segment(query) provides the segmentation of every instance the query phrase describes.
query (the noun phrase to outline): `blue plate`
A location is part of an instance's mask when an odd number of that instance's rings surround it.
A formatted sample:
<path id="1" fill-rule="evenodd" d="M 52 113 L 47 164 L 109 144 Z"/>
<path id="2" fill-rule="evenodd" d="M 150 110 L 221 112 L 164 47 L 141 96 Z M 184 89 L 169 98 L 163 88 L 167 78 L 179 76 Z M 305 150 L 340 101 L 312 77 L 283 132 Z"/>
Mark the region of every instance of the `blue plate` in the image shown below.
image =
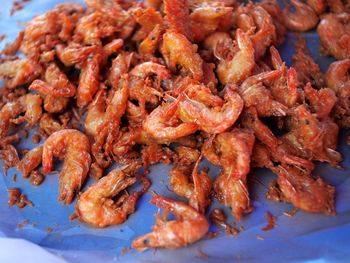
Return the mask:
<path id="1" fill-rule="evenodd" d="M 265 199 L 268 183 L 276 176 L 266 170 L 251 170 L 249 184 L 254 212 L 246 216 L 238 225 L 246 229 L 234 237 L 225 235 L 222 231 L 217 238 L 204 240 L 184 248 L 175 250 L 161 250 L 138 253 L 132 250 L 126 253 L 121 252 L 129 247 L 133 239 L 150 231 L 157 208 L 148 203 L 152 194 L 145 194 L 138 203 L 137 210 L 124 224 L 103 229 L 90 228 L 76 221 L 67 219 L 74 209 L 74 205 L 67 206 L 58 202 L 58 175 L 49 175 L 40 187 L 34 187 L 14 169 L 10 169 L 0 177 L 0 232 L 5 236 L 26 239 L 72 262 L 128 261 L 163 262 L 214 262 L 233 261 L 246 262 L 265 261 L 270 262 L 293 261 L 325 261 L 350 262 L 350 194 L 349 163 L 350 151 L 345 143 L 346 133 L 342 131 L 339 149 L 344 156 L 344 171 L 336 170 L 325 164 L 318 165 L 314 173 L 321 176 L 337 188 L 337 216 L 328 216 L 299 212 L 293 217 L 288 217 L 282 214 L 291 209 L 291 205 L 270 202 Z M 0 17 L 0 34 L 6 34 L 8 38 L 0 44 L 1 49 L 7 41 L 12 41 L 20 30 L 23 23 L 64 1 L 54 0 L 31 1 L 25 4 L 25 9 L 17 12 L 10 18 L 9 13 L 12 1 L 1 2 Z M 177 199 L 176 195 L 167 189 L 169 166 L 157 165 L 152 167 L 150 177 L 153 184 L 151 189 L 164 196 Z M 6 188 L 19 187 L 36 206 L 32 208 L 28 207 L 21 210 L 8 207 Z M 306 33 L 305 36 L 312 54 L 324 72 L 332 60 L 328 57 L 319 57 L 319 42 L 316 33 Z M 280 50 L 284 59 L 290 65 L 293 52 L 293 36 L 288 34 L 288 41 Z M 273 230 L 266 232 L 261 230 L 266 224 L 265 214 L 268 210 L 277 218 L 277 225 Z M 33 148 L 30 139 L 23 142 L 18 148 Z M 217 176 L 218 169 L 204 162 L 210 169 L 210 175 Z M 21 228 L 15 226 L 22 221 L 27 218 L 30 223 Z M 17 174 L 17 182 L 12 181 L 13 174 Z M 216 201 L 211 207 L 221 207 Z M 212 226 L 211 231 L 219 230 Z M 51 234 L 46 230 L 52 228 Z"/>

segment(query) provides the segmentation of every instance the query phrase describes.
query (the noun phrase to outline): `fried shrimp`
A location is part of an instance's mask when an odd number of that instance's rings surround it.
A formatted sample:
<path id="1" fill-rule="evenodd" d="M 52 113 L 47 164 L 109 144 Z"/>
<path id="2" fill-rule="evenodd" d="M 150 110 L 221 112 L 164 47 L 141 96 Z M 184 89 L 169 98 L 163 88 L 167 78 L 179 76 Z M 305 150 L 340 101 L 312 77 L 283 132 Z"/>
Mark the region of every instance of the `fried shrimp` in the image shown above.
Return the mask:
<path id="1" fill-rule="evenodd" d="M 174 214 L 178 218 L 175 220 L 167 221 L 158 216 L 156 219 L 156 224 L 153 228 L 153 232 L 137 238 L 133 241 L 132 245 L 136 250 L 141 251 L 152 248 L 175 248 L 182 247 L 195 242 L 202 238 L 207 233 L 209 228 L 209 224 L 205 216 L 196 211 L 195 209 L 179 201 L 175 201 L 159 196 L 154 196 L 150 202 L 160 208 L 162 208 Z"/>
<path id="2" fill-rule="evenodd" d="M 285 25 L 289 30 L 302 32 L 307 31 L 315 27 L 318 23 L 319 19 L 317 15 L 313 9 L 308 5 L 298 0 L 290 0 L 291 5 L 295 8 L 295 12 L 291 11 L 290 5 L 287 5 L 287 6 L 283 12 L 284 23 Z"/>
<path id="3" fill-rule="evenodd" d="M 159 106 L 149 114 L 144 122 L 143 127 L 147 133 L 148 133 L 153 137 L 159 142 L 169 142 L 174 141 L 179 138 L 187 136 L 197 131 L 198 127 L 195 123 L 191 122 L 181 123 L 177 117 L 177 113 L 179 105 L 179 101 L 175 101 L 173 102 L 164 104 Z"/>
<path id="4" fill-rule="evenodd" d="M 203 77 L 203 71 L 202 67 L 203 61 L 197 52 L 197 47 L 190 42 L 184 35 L 170 31 L 167 31 L 163 36 L 163 42 L 161 46 L 161 52 L 168 66 L 172 71 L 176 71 L 177 65 L 182 67 L 181 71 L 184 71 L 184 74 L 189 74 L 196 80 L 201 81 Z"/>
<path id="5" fill-rule="evenodd" d="M 244 33 L 240 28 L 236 32 L 236 38 L 239 50 L 234 56 L 231 60 L 223 60 L 219 62 L 217 69 L 217 74 L 220 81 L 224 84 L 236 84 L 241 82 L 252 74 L 252 71 L 255 65 L 254 50 L 252 42 L 249 37 L 248 34 Z"/>
<path id="6" fill-rule="evenodd" d="M 174 166 L 170 172 L 170 181 L 169 183 L 177 194 L 186 198 L 189 200 L 189 205 L 194 208 L 200 213 L 204 214 L 207 207 L 210 203 L 209 195 L 211 190 L 212 183 L 207 171 L 203 170 L 198 174 L 198 167 L 201 160 L 201 157 L 200 157 L 193 168 L 192 173 L 190 167 L 182 166 Z M 193 183 L 190 183 L 188 171 L 190 171 Z"/>
<path id="7" fill-rule="evenodd" d="M 90 151 L 90 143 L 86 135 L 77 130 L 71 129 L 63 129 L 65 130 L 58 131 L 49 136 L 49 138 L 44 142 L 42 159 L 43 173 L 46 174 L 52 171 L 53 165 L 53 157 L 58 157 L 65 160 L 60 174 L 59 183 L 59 200 L 64 202 L 66 204 L 70 204 L 73 200 L 74 196 L 81 187 L 84 182 L 90 167 L 91 162 Z"/>
<path id="8" fill-rule="evenodd" d="M 80 221 L 88 224 L 94 227 L 101 228 L 112 225 L 121 224 L 125 222 L 130 214 L 134 213 L 135 209 L 136 203 L 140 196 L 148 190 L 150 183 L 147 178 L 141 178 L 141 180 L 144 185 L 143 189 L 138 192 L 134 192 L 130 194 L 124 193 L 115 202 L 113 198 L 128 187 L 136 183 L 137 178 L 129 175 L 132 174 L 136 171 L 137 166 L 131 165 L 132 166 L 123 167 L 112 171 L 89 188 L 79 196 L 76 206 L 76 213 Z"/>
<path id="9" fill-rule="evenodd" d="M 179 116 L 182 121 L 186 123 L 193 123 L 197 124 L 200 129 L 206 132 L 214 134 L 224 132 L 234 124 L 239 116 L 243 108 L 243 101 L 239 95 L 229 89 L 226 89 L 225 96 L 226 103 L 224 104 L 222 108 L 217 109 L 217 108 L 210 109 L 204 104 L 195 100 L 187 98 L 180 102 L 179 109 Z"/>
<path id="10" fill-rule="evenodd" d="M 31 150 L 27 153 L 25 155 L 17 165 L 16 168 L 21 172 L 23 177 L 27 178 L 31 172 L 41 164 L 42 160 L 43 146 L 39 146 Z"/>

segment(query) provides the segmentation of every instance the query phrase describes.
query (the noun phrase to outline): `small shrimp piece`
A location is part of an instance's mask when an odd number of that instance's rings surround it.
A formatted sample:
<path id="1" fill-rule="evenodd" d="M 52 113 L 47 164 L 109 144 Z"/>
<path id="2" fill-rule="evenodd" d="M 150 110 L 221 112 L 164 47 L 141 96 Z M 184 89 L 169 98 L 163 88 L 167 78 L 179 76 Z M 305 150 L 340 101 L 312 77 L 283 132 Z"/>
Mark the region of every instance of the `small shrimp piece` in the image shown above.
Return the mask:
<path id="1" fill-rule="evenodd" d="M 36 80 L 30 85 L 29 89 L 34 90 L 44 95 L 50 95 L 56 97 L 66 97 L 66 98 L 75 96 L 76 91 L 76 87 L 71 83 L 67 77 L 58 67 L 55 63 L 51 63 L 46 70 L 45 74 L 45 78 L 46 82 L 40 80 Z"/>
<path id="2" fill-rule="evenodd" d="M 159 26 L 163 24 L 163 19 L 161 14 L 153 8 L 136 8 L 132 13 L 133 17 L 135 20 L 141 27 L 133 36 L 132 40 L 136 42 L 138 42 L 145 39 L 152 31 L 156 26 Z"/>
<path id="3" fill-rule="evenodd" d="M 220 30 L 225 31 L 224 28 L 219 27 L 228 17 L 232 16 L 232 11 L 233 11 L 232 7 L 219 6 L 201 5 L 194 9 L 190 16 L 190 21 L 192 29 L 193 38 L 195 42 L 199 42 L 205 39 L 206 37 L 220 28 Z"/>
<path id="4" fill-rule="evenodd" d="M 295 46 L 295 53 L 292 58 L 293 66 L 297 73 L 298 81 L 305 85 L 309 82 L 314 86 L 321 88 L 324 86 L 324 78 L 323 74 L 320 69 L 319 65 L 315 62 L 311 55 L 309 54 L 307 44 L 305 39 L 301 37 L 298 37 Z"/>
<path id="5" fill-rule="evenodd" d="M 98 50 L 96 46 L 82 46 L 78 45 L 66 46 L 59 44 L 60 45 L 56 45 L 56 53 L 59 59 L 64 65 L 68 67 L 73 65 L 78 64 L 86 60 L 89 55 L 97 51 Z"/>
<path id="6" fill-rule="evenodd" d="M 46 133 L 48 135 L 54 134 L 53 133 L 63 129 L 62 125 L 56 120 L 50 114 L 44 113 L 40 120 L 39 125 L 40 129 Z"/>
<path id="7" fill-rule="evenodd" d="M 171 78 L 171 74 L 169 70 L 164 66 L 160 64 L 152 62 L 145 62 L 136 66 L 130 71 L 130 75 L 140 77 L 138 78 L 145 79 L 152 75 L 157 75 L 159 78 L 159 80 L 164 80 L 169 79 Z"/>
<path id="8" fill-rule="evenodd" d="M 178 219 L 170 221 L 162 220 L 158 215 L 156 224 L 153 228 L 153 232 L 137 238 L 132 243 L 132 245 L 136 250 L 141 251 L 151 248 L 175 248 L 182 247 L 194 243 L 204 237 L 209 229 L 209 224 L 205 216 L 196 211 L 195 209 L 179 201 L 175 201 L 159 196 L 153 196 L 150 202 L 160 208 L 166 209 L 175 215 Z"/>
<path id="9" fill-rule="evenodd" d="M 350 59 L 344 59 L 344 60 L 333 62 L 329 67 L 325 75 L 327 87 L 333 90 L 338 96 L 343 97 L 350 97 L 350 76 L 348 72 L 350 68 Z"/>
<path id="10" fill-rule="evenodd" d="M 335 188 L 327 183 L 319 177 L 315 180 L 310 174 L 306 174 L 294 167 L 290 166 L 277 166 L 271 170 L 278 175 L 277 182 L 286 200 L 290 202 L 296 207 L 308 212 L 315 213 L 323 213 L 327 215 L 335 215 Z"/>
<path id="11" fill-rule="evenodd" d="M 0 148 L 0 160 L 3 160 L 3 169 L 5 172 L 5 176 L 6 174 L 6 172 L 9 168 L 14 167 L 18 164 L 20 160 L 19 161 L 18 153 L 16 149 L 13 145 L 9 144 L 7 144 Z"/>
<path id="12" fill-rule="evenodd" d="M 39 63 L 33 60 L 29 59 L 16 59 L 16 60 L 4 62 L 5 63 L 0 63 L 0 79 L 5 79 L 5 86 L 11 89 L 13 89 L 19 86 L 24 84 L 29 83 L 38 77 L 42 73 L 42 68 Z"/>
<path id="13" fill-rule="evenodd" d="M 281 76 L 282 72 L 280 69 L 275 71 L 264 72 L 257 75 L 254 75 L 246 79 L 242 84 L 239 89 L 239 93 L 244 101 L 246 106 L 255 106 L 258 112 L 259 116 L 265 117 L 268 116 L 285 116 L 287 111 L 287 107 L 273 98 L 270 90 L 266 88 L 264 84 L 268 84 L 277 79 Z"/>
<path id="14" fill-rule="evenodd" d="M 321 15 L 322 14 L 326 11 L 327 5 L 327 1 L 325 0 L 307 0 L 306 3 L 314 10 L 317 15 Z"/>
<path id="15" fill-rule="evenodd" d="M 24 33 L 22 30 L 18 35 L 13 43 L 9 44 L 7 44 L 0 54 L 3 54 L 7 56 L 14 56 L 16 54 L 20 47 L 22 43 L 24 37 Z"/>
<path id="16" fill-rule="evenodd" d="M 44 144 L 43 149 L 42 161 L 43 173 L 46 174 L 52 171 L 53 163 L 53 157 L 55 156 L 65 160 L 59 178 L 59 200 L 64 202 L 66 204 L 70 204 L 73 200 L 75 194 L 81 187 L 84 182 L 90 167 L 91 162 L 90 151 L 90 143 L 88 137 L 84 134 L 77 130 L 71 129 L 64 129 L 51 134 Z"/>
<path id="17" fill-rule="evenodd" d="M 23 177 L 26 178 L 28 178 L 31 172 L 35 169 L 41 164 L 42 160 L 43 146 L 39 146 L 31 150 L 27 153 L 25 155 L 17 165 L 16 168 L 21 172 Z"/>
<path id="18" fill-rule="evenodd" d="M 94 100 L 89 106 L 85 121 L 85 128 L 86 134 L 90 136 L 91 137 L 95 137 L 99 128 L 102 124 L 104 122 L 104 118 L 106 107 L 107 107 L 106 102 L 106 97 L 107 93 L 106 90 L 102 89 L 97 93 Z"/>
<path id="19" fill-rule="evenodd" d="M 182 70 L 191 75 L 196 81 L 201 81 L 203 77 L 203 71 L 202 67 L 203 61 L 197 52 L 197 47 L 189 42 L 184 35 L 175 32 L 167 31 L 163 36 L 163 42 L 161 46 L 161 52 L 168 66 L 172 71 L 176 71 L 177 65 L 182 66 Z"/>
<path id="20" fill-rule="evenodd" d="M 243 101 L 239 95 L 235 92 L 231 91 L 230 89 L 226 89 L 225 98 L 226 103 L 219 109 L 215 108 L 211 109 L 204 104 L 200 102 L 187 98 L 180 102 L 179 109 L 179 116 L 182 121 L 186 123 L 194 123 L 198 125 L 199 129 L 212 134 L 221 133 L 225 131 L 233 125 L 239 117 L 244 105 Z"/>
<path id="21" fill-rule="evenodd" d="M 222 107 L 224 104 L 224 100 L 220 97 L 211 93 L 213 92 L 208 87 L 203 85 L 189 84 L 190 85 L 186 86 L 184 91 L 179 90 L 180 92 L 184 92 L 188 97 L 189 98 L 195 100 L 204 104 L 209 107 Z"/>
<path id="22" fill-rule="evenodd" d="M 111 171 L 107 176 L 103 177 L 79 196 L 75 211 L 80 221 L 97 228 L 103 228 L 112 225 L 116 225 L 124 223 L 127 219 L 129 215 L 135 212 L 137 200 L 140 198 L 142 194 L 148 190 L 150 183 L 146 178 L 143 179 L 144 183 L 144 188 L 139 192 L 135 192 L 131 194 L 124 194 L 117 200 L 112 199 L 128 187 L 136 183 L 137 179 L 134 177 L 130 177 L 129 173 L 125 167 Z"/>
<path id="23" fill-rule="evenodd" d="M 339 60 L 346 59 L 350 58 L 350 29 L 349 24 L 350 18 L 350 14 L 346 13 L 342 13 L 338 14 L 329 13 L 323 16 L 317 28 L 317 32 L 320 38 L 320 41 L 323 53 L 332 55 Z"/>
<path id="24" fill-rule="evenodd" d="M 145 6 L 149 7 L 153 7 L 154 9 L 158 10 L 162 4 L 163 1 L 161 0 L 145 0 L 144 2 Z"/>
<path id="25" fill-rule="evenodd" d="M 326 0 L 327 3 L 332 13 L 338 14 L 346 11 L 346 9 L 345 5 L 344 5 L 342 0 Z M 346 3 L 348 3 L 347 1 Z"/>
<path id="26" fill-rule="evenodd" d="M 38 123 L 42 115 L 42 99 L 39 95 L 33 94 L 27 94 L 25 98 L 25 105 L 23 105 L 25 108 L 25 114 L 23 118 L 23 120 L 24 120 L 28 123 L 29 127 L 31 127 Z"/>
<path id="27" fill-rule="evenodd" d="M 52 113 L 58 113 L 62 112 L 66 109 L 69 102 L 69 98 L 52 96 L 50 95 L 46 95 L 44 99 L 44 108 L 47 112 Z"/>
<path id="28" fill-rule="evenodd" d="M 119 133 L 121 118 L 124 114 L 126 110 L 129 94 L 129 88 L 128 90 L 129 81 L 126 79 L 122 79 L 122 84 L 121 88 L 115 91 L 112 98 L 110 102 L 107 106 L 104 117 L 103 123 L 99 125 L 95 138 L 95 142 L 92 147 L 92 151 L 100 166 L 104 167 L 109 163 L 103 161 L 104 155 L 102 152 L 102 148 L 104 147 L 107 154 L 112 153 L 113 151 L 113 142 L 116 140 Z"/>
<path id="29" fill-rule="evenodd" d="M 112 65 L 110 69 L 109 70 L 107 78 L 107 83 L 111 86 L 116 89 L 118 86 L 119 81 L 122 75 L 128 72 L 131 62 L 133 55 L 133 53 L 120 53 L 116 58 L 112 60 Z"/>
<path id="30" fill-rule="evenodd" d="M 323 88 L 319 90 L 314 89 L 309 82 L 304 88 L 305 98 L 308 100 L 317 116 L 320 120 L 327 118 L 329 116 L 337 101 L 337 98 L 334 91 L 331 89 L 327 88 Z"/>
<path id="31" fill-rule="evenodd" d="M 197 131 L 198 127 L 195 123 L 191 122 L 184 123 L 180 123 L 176 115 L 179 105 L 179 101 L 175 101 L 173 102 L 164 104 L 159 106 L 149 114 L 143 124 L 143 129 L 159 142 L 171 142 L 194 133 Z"/>
<path id="32" fill-rule="evenodd" d="M 179 145 L 181 146 L 176 147 L 175 150 L 178 156 L 178 158 L 176 161 L 177 164 L 182 165 L 190 165 L 194 163 L 198 160 L 200 156 L 200 152 L 198 150 L 191 147 L 185 146 Z"/>
<path id="33" fill-rule="evenodd" d="M 217 88 L 218 81 L 215 74 L 214 69 L 215 69 L 215 65 L 216 64 L 203 62 L 203 81 L 202 79 L 203 84 L 209 88 L 213 94 L 217 94 Z"/>
<path id="34" fill-rule="evenodd" d="M 161 25 L 156 25 L 154 28 L 140 44 L 138 49 L 141 54 L 144 55 L 153 55 L 156 51 L 160 42 L 163 31 L 163 29 Z"/>
<path id="35" fill-rule="evenodd" d="M 249 37 L 248 34 L 244 33 L 241 29 L 237 29 L 236 34 L 236 38 L 239 50 L 233 57 L 231 60 L 224 60 L 220 61 L 217 67 L 217 71 L 218 77 L 221 83 L 225 85 L 228 84 L 236 84 L 242 81 L 251 75 L 253 69 L 255 65 L 255 53 L 252 42 Z"/>
<path id="36" fill-rule="evenodd" d="M 294 12 L 291 11 L 290 5 L 287 5 L 283 12 L 284 23 L 286 27 L 290 30 L 294 31 L 303 32 L 307 31 L 313 28 L 318 24 L 319 20 L 318 16 L 317 15 L 313 9 L 308 5 L 298 0 L 290 0 L 290 2 L 296 11 Z"/>
<path id="37" fill-rule="evenodd" d="M 103 52 L 103 59 L 104 63 L 112 54 L 114 54 L 123 47 L 124 43 L 124 40 L 122 39 L 115 39 L 113 40 L 104 46 L 103 47 L 102 54 Z"/>
<path id="38" fill-rule="evenodd" d="M 175 193 L 188 199 L 190 206 L 196 209 L 200 213 L 204 214 L 206 209 L 210 203 L 209 195 L 211 190 L 212 185 L 211 180 L 206 170 L 202 170 L 198 175 L 198 167 L 201 160 L 201 156 L 197 161 L 192 171 L 188 167 L 178 166 L 173 167 L 170 172 L 170 179 L 169 183 L 172 187 Z M 189 180 L 189 175 L 191 175 L 192 183 Z"/>
<path id="39" fill-rule="evenodd" d="M 164 0 L 163 3 L 164 5 L 165 21 L 170 30 L 176 34 L 180 34 L 184 36 L 190 41 L 192 42 L 193 38 L 192 33 L 190 21 L 189 9 L 189 5 L 188 0 Z"/>
<path id="40" fill-rule="evenodd" d="M 99 87 L 99 80 L 100 66 L 101 58 L 100 54 L 96 54 L 90 59 L 89 59 L 83 64 L 80 76 L 79 85 L 77 91 L 77 105 L 80 107 L 87 106 L 92 100 Z"/>

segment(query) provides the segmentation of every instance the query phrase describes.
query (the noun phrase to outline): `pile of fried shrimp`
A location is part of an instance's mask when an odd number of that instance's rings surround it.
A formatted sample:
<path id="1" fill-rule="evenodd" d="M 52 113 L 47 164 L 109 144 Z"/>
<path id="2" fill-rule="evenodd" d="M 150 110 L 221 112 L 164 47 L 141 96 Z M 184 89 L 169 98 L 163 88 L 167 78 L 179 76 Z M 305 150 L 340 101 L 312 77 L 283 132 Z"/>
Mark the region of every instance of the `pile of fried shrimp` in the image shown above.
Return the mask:
<path id="1" fill-rule="evenodd" d="M 173 164 L 169 174 L 169 189 L 189 201 L 183 202 L 156 195 L 151 198 L 151 204 L 175 214 L 176 220 L 169 220 L 158 215 L 152 232 L 135 239 L 131 245 L 139 251 L 151 248 L 177 248 L 196 242 L 206 235 L 210 225 L 205 213 L 213 198 L 230 208 L 236 221 L 253 212 L 246 180 L 252 166 L 272 170 L 277 179 L 270 186 L 266 197 L 272 200 L 290 203 L 298 209 L 313 213 L 335 214 L 335 188 L 313 173 L 315 162 L 325 162 L 334 167 L 341 168 L 342 155 L 337 151 L 339 129 L 350 127 L 350 79 L 348 73 L 350 66 L 350 15 L 347 4 L 334 0 L 291 0 L 284 10 L 273 0 L 242 4 L 234 0 L 150 0 L 142 2 L 127 0 L 86 0 L 86 7 L 76 3 L 62 4 L 30 21 L 14 42 L 6 46 L 0 57 L 1 100 L 0 121 L 0 155 L 6 168 L 15 166 L 25 178 L 54 172 L 53 158 L 64 161 L 59 176 L 59 201 L 69 205 L 76 199 L 75 214 L 80 221 L 93 227 L 100 228 L 124 223 L 134 211 L 139 198 L 150 189 L 151 183 L 147 176 L 148 167 L 157 163 Z M 296 43 L 292 66 L 288 67 L 282 60 L 277 47 L 283 43 L 287 31 L 301 32 L 316 29 L 319 35 L 323 54 L 332 56 L 336 59 L 324 74 L 308 52 L 305 41 L 299 36 Z M 35 129 L 44 143 L 25 152 L 17 151 L 16 146 L 21 138 L 19 129 Z M 208 169 L 199 169 L 199 164 L 205 159 L 222 169 L 213 181 Z M 95 179 L 94 184 L 79 192 L 89 176 Z M 107 168 L 117 164 L 118 168 L 106 173 Z M 130 186 L 139 186 L 137 190 L 130 191 Z"/>

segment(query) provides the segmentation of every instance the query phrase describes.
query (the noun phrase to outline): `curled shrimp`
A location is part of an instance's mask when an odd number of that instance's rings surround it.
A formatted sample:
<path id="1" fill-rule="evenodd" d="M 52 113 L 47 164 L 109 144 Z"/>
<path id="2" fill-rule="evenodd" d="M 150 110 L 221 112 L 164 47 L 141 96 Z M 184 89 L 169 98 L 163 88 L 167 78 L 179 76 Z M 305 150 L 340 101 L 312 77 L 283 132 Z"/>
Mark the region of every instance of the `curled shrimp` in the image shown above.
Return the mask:
<path id="1" fill-rule="evenodd" d="M 105 111 L 107 106 L 106 105 L 106 90 L 102 89 L 97 93 L 94 100 L 89 106 L 85 121 L 85 130 L 88 135 L 92 137 L 95 137 L 99 128 L 102 124 L 104 120 Z"/>
<path id="2" fill-rule="evenodd" d="M 76 87 L 71 83 L 67 77 L 58 67 L 55 63 L 51 63 L 48 67 L 45 72 L 45 78 L 46 82 L 41 80 L 35 80 L 29 87 L 30 90 L 34 90 L 44 95 L 50 95 L 56 97 L 71 97 L 75 96 L 76 91 Z"/>
<path id="3" fill-rule="evenodd" d="M 325 76 L 327 87 L 333 90 L 338 96 L 343 97 L 350 97 L 350 76 L 348 72 L 350 68 L 350 59 L 345 59 L 343 60 L 337 61 L 332 63 L 329 67 L 327 71 Z"/>
<path id="4" fill-rule="evenodd" d="M 101 58 L 100 54 L 96 54 L 90 59 L 89 59 L 83 64 L 80 76 L 79 85 L 77 91 L 77 104 L 80 108 L 89 104 L 97 91 L 99 87 L 99 82 L 100 66 Z"/>
<path id="5" fill-rule="evenodd" d="M 46 95 L 44 98 L 44 108 L 47 112 L 52 113 L 60 113 L 64 111 L 66 109 L 69 102 L 69 98 L 52 96 L 53 95 Z"/>
<path id="6" fill-rule="evenodd" d="M 156 75 L 161 80 L 163 80 L 171 78 L 171 74 L 169 70 L 164 66 L 160 64 L 152 62 L 145 62 L 136 66 L 130 71 L 130 75 L 140 77 L 138 78 L 145 79 L 152 75 Z"/>
<path id="7" fill-rule="evenodd" d="M 50 135 L 55 132 L 61 130 L 65 128 L 57 121 L 59 120 L 54 119 L 52 115 L 45 113 L 44 113 L 40 120 L 39 125 L 40 129 L 46 133 L 48 135 Z"/>
<path id="8" fill-rule="evenodd" d="M 258 112 L 259 116 L 285 116 L 287 111 L 287 107 L 273 98 L 271 92 L 264 84 L 268 85 L 273 81 L 281 77 L 282 72 L 280 69 L 275 71 L 264 72 L 250 77 L 245 80 L 239 88 L 239 93 L 244 101 L 246 106 L 250 107 L 255 106 Z"/>
<path id="9" fill-rule="evenodd" d="M 44 144 L 43 149 L 42 161 L 43 173 L 46 174 L 52 171 L 53 163 L 53 157 L 55 156 L 65 160 L 60 174 L 59 183 L 59 200 L 64 202 L 66 204 L 70 204 L 73 200 L 75 194 L 81 187 L 84 182 L 90 167 L 91 162 L 90 151 L 90 142 L 86 135 L 77 130 L 71 129 L 64 129 L 51 134 Z"/>
<path id="10" fill-rule="evenodd" d="M 42 160 L 43 146 L 39 146 L 31 150 L 27 153 L 25 155 L 17 165 L 16 168 L 21 172 L 23 177 L 26 178 L 28 177 L 31 172 L 41 164 Z"/>
<path id="11" fill-rule="evenodd" d="M 29 127 L 31 127 L 38 123 L 42 115 L 42 100 L 40 96 L 35 94 L 28 94 L 24 96 L 26 97 L 25 98 L 24 103 L 22 100 L 22 107 L 24 112 L 25 110 L 25 115 L 11 120 L 12 123 L 19 124 L 23 122 L 24 121 L 26 121 Z"/>
<path id="12" fill-rule="evenodd" d="M 322 14 L 326 11 L 327 5 L 327 1 L 325 0 L 307 0 L 306 3 L 314 10 L 317 15 L 321 15 Z"/>
<path id="13" fill-rule="evenodd" d="M 244 105 L 243 101 L 239 95 L 229 89 L 226 89 L 225 98 L 226 102 L 222 108 L 209 108 L 204 104 L 195 100 L 187 98 L 180 102 L 179 111 L 179 116 L 181 120 L 187 123 L 193 123 L 197 124 L 200 129 L 206 132 L 214 134 L 224 132 L 234 124 L 238 118 L 242 110 Z"/>
<path id="14" fill-rule="evenodd" d="M 146 38 L 153 30 L 156 26 L 159 26 L 163 24 L 163 18 L 161 14 L 153 8 L 135 8 L 137 9 L 133 10 L 132 15 L 136 22 L 140 25 L 140 29 L 133 35 L 133 41 L 138 42 Z"/>
<path id="15" fill-rule="evenodd" d="M 32 82 L 35 79 L 41 74 L 42 68 L 39 63 L 32 59 L 16 59 L 18 60 L 8 61 L 0 64 L 0 79 L 5 79 L 5 86 L 11 89 L 13 89 L 21 85 Z"/>
<path id="16" fill-rule="evenodd" d="M 195 42 L 199 42 L 203 40 L 210 34 L 216 31 L 220 26 L 220 30 L 225 31 L 225 29 L 221 27 L 226 21 L 231 19 L 229 18 L 232 17 L 232 12 L 233 8 L 231 7 L 219 6 L 215 5 L 203 4 L 193 10 L 190 16 L 190 21 L 192 29 L 193 38 Z"/>
<path id="17" fill-rule="evenodd" d="M 169 31 L 167 31 L 163 36 L 163 42 L 161 46 L 161 52 L 168 66 L 172 71 L 176 71 L 176 67 L 177 65 L 181 66 L 183 71 L 188 74 L 188 73 L 196 80 L 201 81 L 203 77 L 203 71 L 202 67 L 203 61 L 197 52 L 197 47 L 190 42 L 186 37 L 181 34 Z"/>
<path id="18" fill-rule="evenodd" d="M 296 12 L 292 12 L 290 8 L 290 5 L 287 5 L 287 6 L 283 12 L 284 23 L 285 25 L 289 30 L 302 32 L 307 31 L 315 27 L 318 23 L 319 19 L 317 15 L 313 9 L 308 5 L 298 0 L 290 0 L 290 2 L 293 6 Z"/>
<path id="19" fill-rule="evenodd" d="M 189 135 L 197 131 L 198 127 L 194 122 L 180 123 L 176 115 L 179 105 L 179 101 L 175 101 L 173 102 L 164 104 L 159 106 L 149 114 L 143 124 L 143 127 L 147 133 L 148 133 L 158 141 L 161 142 L 171 142 L 182 137 Z"/>
<path id="20" fill-rule="evenodd" d="M 182 247 L 195 242 L 201 239 L 208 232 L 209 224 L 205 216 L 196 211 L 195 209 L 179 201 L 175 201 L 159 196 L 153 196 L 150 202 L 160 208 L 166 209 L 175 215 L 177 218 L 176 220 L 168 221 L 161 219 L 159 215 L 156 220 L 156 224 L 153 228 L 153 232 L 137 238 L 132 243 L 132 245 L 136 250 L 141 251 L 151 248 L 175 248 Z"/>
<path id="21" fill-rule="evenodd" d="M 69 67 L 82 62 L 86 60 L 89 55 L 97 51 L 98 50 L 96 46 L 83 46 L 76 44 L 69 46 L 65 46 L 61 44 L 57 44 L 55 48 L 56 48 L 56 53 L 59 59 L 65 66 Z"/>
<path id="22" fill-rule="evenodd" d="M 201 156 L 196 162 L 195 166 L 193 168 L 192 173 L 189 169 L 193 183 L 190 182 L 187 171 L 189 168 L 181 166 L 174 166 L 170 172 L 170 180 L 169 184 L 173 187 L 175 193 L 188 199 L 189 201 L 189 205 L 194 208 L 200 213 L 204 214 L 207 207 L 210 203 L 209 195 L 211 190 L 212 185 L 211 180 L 206 170 L 202 170 L 198 175 L 198 167 L 201 160 Z"/>
<path id="23" fill-rule="evenodd" d="M 130 194 L 125 193 L 115 201 L 113 198 L 128 187 L 136 183 L 137 179 L 134 177 L 130 176 L 130 170 L 137 168 L 135 167 L 132 168 L 128 167 L 121 167 L 123 168 L 116 169 L 112 171 L 89 188 L 79 196 L 75 211 L 80 221 L 88 224 L 94 227 L 101 228 L 113 225 L 121 224 L 125 222 L 130 214 L 134 213 L 137 200 L 141 197 L 141 195 L 147 191 L 150 185 L 150 181 L 145 178 L 141 178 L 144 185 L 143 189 L 141 191 Z"/>
<path id="24" fill-rule="evenodd" d="M 221 202 L 232 209 L 232 213 L 239 221 L 244 213 L 248 213 L 252 211 L 247 186 L 247 175 L 250 170 L 250 161 L 255 140 L 252 131 L 241 129 L 236 129 L 231 132 L 227 132 L 217 135 L 214 141 L 209 139 L 203 146 L 203 153 L 208 160 L 214 164 L 222 166 L 223 170 L 214 183 L 214 189 L 220 202 Z"/>
<path id="25" fill-rule="evenodd" d="M 306 174 L 294 167 L 281 165 L 283 166 L 278 166 L 272 169 L 273 172 L 277 174 L 278 178 L 277 180 L 279 187 L 282 192 L 285 199 L 290 202 L 296 207 L 308 212 L 317 213 L 323 213 L 327 215 L 335 215 L 335 206 L 334 202 L 335 198 L 335 188 L 327 183 L 319 177 L 315 180 L 310 174 Z"/>
<path id="26" fill-rule="evenodd" d="M 336 14 L 330 13 L 323 16 L 317 28 L 317 32 L 320 38 L 321 47 L 323 52 L 330 55 L 334 56 L 337 60 L 346 59 L 350 57 L 350 44 L 349 40 L 350 36 L 350 28 L 349 24 L 350 18 L 350 14 L 345 13 Z"/>
<path id="27" fill-rule="evenodd" d="M 254 50 L 252 42 L 249 37 L 248 34 L 244 33 L 241 29 L 237 29 L 236 34 L 236 38 L 239 50 L 233 57 L 231 60 L 224 60 L 220 61 L 217 67 L 217 72 L 219 80 L 223 84 L 235 84 L 240 82 L 250 76 L 255 65 L 255 59 Z"/>

